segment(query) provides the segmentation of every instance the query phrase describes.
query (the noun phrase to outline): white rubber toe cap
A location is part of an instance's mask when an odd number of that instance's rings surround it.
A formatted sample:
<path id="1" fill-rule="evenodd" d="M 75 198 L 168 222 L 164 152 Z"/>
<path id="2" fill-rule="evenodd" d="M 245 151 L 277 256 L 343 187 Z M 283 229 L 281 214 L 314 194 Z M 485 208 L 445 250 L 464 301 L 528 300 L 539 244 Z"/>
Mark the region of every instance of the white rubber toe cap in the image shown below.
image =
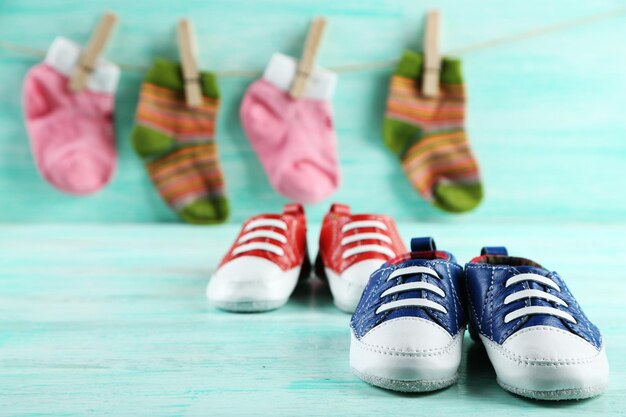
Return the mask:
<path id="1" fill-rule="evenodd" d="M 520 394 L 535 398 L 554 399 L 564 399 L 585 398 L 602 392 L 608 384 L 608 363 L 603 347 L 599 350 L 582 338 L 567 331 L 550 326 L 534 326 L 519 331 L 508 338 L 501 346 L 481 336 L 498 377 L 499 382 L 507 389 Z"/>
<path id="2" fill-rule="evenodd" d="M 353 334 L 352 338 L 350 360 L 352 368 L 362 375 L 368 375 L 373 379 L 393 381 L 419 381 L 426 383 L 437 381 L 447 381 L 451 383 L 455 380 L 461 359 L 462 345 L 464 329 L 453 337 L 445 330 L 435 323 L 425 319 L 414 317 L 403 317 L 390 320 L 374 328 L 359 340 Z"/>
<path id="3" fill-rule="evenodd" d="M 372 259 L 359 262 L 351 266 L 345 270 L 339 275 L 327 268 L 325 270 L 334 299 L 337 306 L 344 311 L 352 313 L 355 309 L 366 286 L 372 273 L 378 269 L 384 262 L 382 259 Z"/>
<path id="4" fill-rule="evenodd" d="M 580 337 L 567 331 L 550 326 L 534 326 L 519 331 L 512 335 L 503 343 L 502 347 L 516 355 L 521 356 L 530 361 L 583 361 L 594 357 L 598 354 L 598 350 L 588 342 Z"/>
<path id="5" fill-rule="evenodd" d="M 236 258 L 220 267 L 212 276 L 207 287 L 207 296 L 210 301 L 218 303 L 259 302 L 286 300 L 294 289 L 298 279 L 300 267 L 284 271 L 276 264 L 264 258 L 249 256 Z"/>
<path id="6" fill-rule="evenodd" d="M 402 317 L 387 321 L 375 327 L 362 337 L 361 341 L 367 345 L 374 346 L 392 351 L 407 352 L 426 352 L 444 348 L 450 344 L 452 340 L 452 336 L 445 330 L 434 322 L 418 317 Z"/>

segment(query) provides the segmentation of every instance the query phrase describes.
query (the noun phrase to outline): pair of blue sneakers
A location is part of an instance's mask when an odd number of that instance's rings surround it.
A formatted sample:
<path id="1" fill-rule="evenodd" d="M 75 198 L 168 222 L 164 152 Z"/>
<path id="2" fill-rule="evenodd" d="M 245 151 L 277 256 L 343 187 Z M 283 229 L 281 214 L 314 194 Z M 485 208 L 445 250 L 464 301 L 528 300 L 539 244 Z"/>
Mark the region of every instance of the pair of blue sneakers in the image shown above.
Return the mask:
<path id="1" fill-rule="evenodd" d="M 509 256 L 505 247 L 487 247 L 463 269 L 449 252 L 437 250 L 433 238 L 414 238 L 411 242 L 411 252 L 386 263 L 372 274 L 351 320 L 350 364 L 353 371 L 359 378 L 373 385 L 397 391 L 420 392 L 437 390 L 453 384 L 457 380 L 465 329 L 468 324 L 471 337 L 477 342 L 483 344 L 496 373 L 499 385 L 506 390 L 525 397 L 548 400 L 582 399 L 599 395 L 607 389 L 609 368 L 600 331 L 588 319 L 559 275 L 528 259 Z"/>

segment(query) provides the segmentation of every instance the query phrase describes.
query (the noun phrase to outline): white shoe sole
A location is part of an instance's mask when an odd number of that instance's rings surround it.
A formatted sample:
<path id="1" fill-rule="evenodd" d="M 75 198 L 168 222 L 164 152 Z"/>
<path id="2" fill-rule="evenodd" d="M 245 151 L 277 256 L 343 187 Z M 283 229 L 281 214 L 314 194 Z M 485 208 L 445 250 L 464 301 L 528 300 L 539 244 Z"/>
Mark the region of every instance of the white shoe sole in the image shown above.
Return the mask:
<path id="1" fill-rule="evenodd" d="M 539 361 L 518 357 L 484 336 L 479 335 L 497 375 L 497 382 L 504 389 L 515 394 L 529 398 L 541 400 L 573 400 L 590 398 L 602 394 L 608 388 L 608 364 L 604 348 L 600 350 L 596 356 L 585 360 Z"/>
<path id="2" fill-rule="evenodd" d="M 524 389 L 509 385 L 503 382 L 498 379 L 497 382 L 503 389 L 517 395 L 537 400 L 550 400 L 554 401 L 567 400 L 580 400 L 594 397 L 600 395 L 606 391 L 608 387 L 608 384 L 604 385 L 594 386 L 582 388 L 566 389 L 541 391 Z"/>
<path id="3" fill-rule="evenodd" d="M 288 298 L 281 300 L 269 300 L 265 301 L 261 300 L 250 301 L 246 300 L 242 301 L 227 301 L 217 300 L 209 298 L 209 302 L 214 306 L 219 309 L 231 312 L 249 313 L 271 311 L 279 308 L 287 304 Z"/>
<path id="4" fill-rule="evenodd" d="M 405 352 L 362 343 L 351 331 L 350 363 L 353 373 L 362 380 L 372 385 L 390 390 L 404 392 L 426 392 L 442 389 L 454 384 L 458 378 L 458 369 L 460 365 L 464 330 L 461 330 L 448 345 L 439 349 L 420 352 Z"/>
<path id="5" fill-rule="evenodd" d="M 352 371 L 357 377 L 371 385 L 389 390 L 401 392 L 413 392 L 417 393 L 422 392 L 428 392 L 443 389 L 452 385 L 458 380 L 458 374 L 455 374 L 452 378 L 440 380 L 415 380 L 413 381 L 397 380 L 386 378 L 364 373 L 353 367 Z"/>

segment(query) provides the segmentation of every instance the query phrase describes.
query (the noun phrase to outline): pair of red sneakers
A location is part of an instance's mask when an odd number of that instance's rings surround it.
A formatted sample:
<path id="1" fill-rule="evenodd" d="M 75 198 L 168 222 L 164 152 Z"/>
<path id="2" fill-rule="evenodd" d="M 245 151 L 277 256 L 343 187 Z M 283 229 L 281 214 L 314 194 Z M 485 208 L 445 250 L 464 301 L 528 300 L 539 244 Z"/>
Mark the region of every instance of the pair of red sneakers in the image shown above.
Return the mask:
<path id="1" fill-rule="evenodd" d="M 207 288 L 207 296 L 212 305 L 225 310 L 243 312 L 265 311 L 277 308 L 286 303 L 299 281 L 308 278 L 311 268 L 307 249 L 305 212 L 303 206 L 296 204 L 287 204 L 282 214 L 265 214 L 252 217 L 244 223 L 238 236 L 212 276 Z M 315 264 L 315 272 L 320 278 L 328 281 L 335 303 L 341 309 L 347 312 L 353 312 L 372 272 L 385 262 L 406 251 L 393 220 L 388 216 L 372 214 L 351 214 L 350 207 L 342 204 L 333 204 L 323 221 L 319 242 L 319 251 Z"/>

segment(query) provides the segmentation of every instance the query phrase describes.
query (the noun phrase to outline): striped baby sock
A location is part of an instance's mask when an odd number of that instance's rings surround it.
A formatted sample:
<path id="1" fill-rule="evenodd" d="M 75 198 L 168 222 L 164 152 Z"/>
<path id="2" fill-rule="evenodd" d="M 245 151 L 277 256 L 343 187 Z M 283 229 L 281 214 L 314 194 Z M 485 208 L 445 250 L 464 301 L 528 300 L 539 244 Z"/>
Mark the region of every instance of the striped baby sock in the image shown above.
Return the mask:
<path id="1" fill-rule="evenodd" d="M 471 151 L 464 128 L 465 106 L 465 98 L 460 61 L 444 58 L 442 62 L 439 97 L 427 98 L 421 95 L 422 54 L 406 51 L 392 76 L 384 123 L 384 139 L 387 146 L 399 155 L 405 174 L 420 194 L 438 208 L 452 212 L 464 212 L 472 209 L 480 203 L 483 195 L 482 186 L 480 182 L 477 163 Z"/>
<path id="2" fill-rule="evenodd" d="M 178 64 L 162 59 L 156 59 L 146 78 L 141 90 L 140 99 L 136 115 L 136 123 L 132 135 L 132 140 L 135 150 L 144 160 L 146 168 L 153 182 L 164 200 L 176 211 L 180 218 L 187 222 L 197 224 L 211 224 L 225 221 L 229 212 L 228 202 L 225 197 L 223 176 L 220 168 L 216 144 L 214 138 L 216 116 L 219 105 L 219 94 L 215 76 L 211 73 L 201 73 L 201 86 L 204 98 L 202 106 L 195 108 L 188 108 L 185 103 L 181 70 Z"/>

